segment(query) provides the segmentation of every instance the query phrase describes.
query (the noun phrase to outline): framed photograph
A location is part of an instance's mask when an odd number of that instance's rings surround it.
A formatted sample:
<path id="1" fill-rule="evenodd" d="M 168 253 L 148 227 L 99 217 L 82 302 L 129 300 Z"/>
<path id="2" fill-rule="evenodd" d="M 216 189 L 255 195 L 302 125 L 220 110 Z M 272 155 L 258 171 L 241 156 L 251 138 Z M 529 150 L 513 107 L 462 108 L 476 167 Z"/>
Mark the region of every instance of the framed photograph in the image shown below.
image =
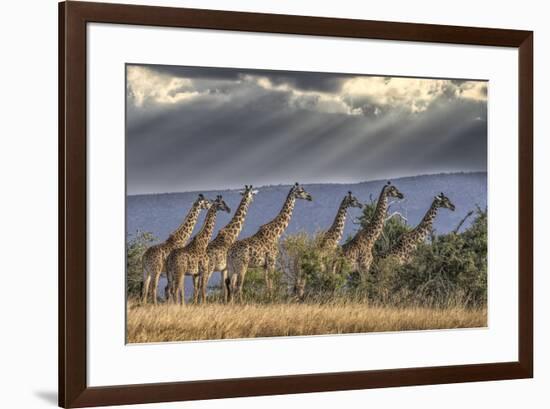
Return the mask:
<path id="1" fill-rule="evenodd" d="M 68 1 L 59 5 L 59 404 L 64 408 L 525 378 L 533 376 L 533 169 L 533 32 L 526 31 L 111 4 Z"/>

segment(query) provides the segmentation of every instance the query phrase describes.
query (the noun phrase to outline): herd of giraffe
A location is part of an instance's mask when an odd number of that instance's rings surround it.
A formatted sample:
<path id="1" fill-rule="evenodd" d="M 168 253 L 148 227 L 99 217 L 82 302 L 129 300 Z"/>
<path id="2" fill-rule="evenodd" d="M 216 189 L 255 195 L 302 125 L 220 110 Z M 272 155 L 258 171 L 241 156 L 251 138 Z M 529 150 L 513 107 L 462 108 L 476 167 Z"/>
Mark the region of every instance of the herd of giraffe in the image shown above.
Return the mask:
<path id="1" fill-rule="evenodd" d="M 168 281 L 165 291 L 165 300 L 184 303 L 184 279 L 186 275 L 193 277 L 193 302 L 206 301 L 206 290 L 209 279 L 215 271 L 221 271 L 225 302 L 229 302 L 236 298 L 241 299 L 246 272 L 250 268 L 263 268 L 267 294 L 272 291 L 272 279 L 279 250 L 279 240 L 289 223 L 297 200 L 311 201 L 312 197 L 302 186 L 297 183 L 291 187 L 281 210 L 273 220 L 261 226 L 255 234 L 242 240 L 237 239 L 243 227 L 248 210 L 257 192 L 252 186 L 245 185 L 239 205 L 229 223 L 219 231 L 216 237 L 211 241 L 218 211 L 231 212 L 220 194 L 212 201 L 199 194 L 182 223 L 164 242 L 148 247 L 143 256 L 144 276 L 142 302 L 147 304 L 149 291 L 157 304 L 157 293 L 160 276 L 165 271 Z M 403 194 L 389 181 L 381 190 L 373 216 L 367 226 L 361 228 L 351 240 L 341 246 L 342 254 L 361 275 L 367 274 L 373 261 L 373 247 L 382 232 L 386 217 L 390 198 L 403 199 Z M 430 231 L 439 207 L 454 210 L 456 206 L 441 192 L 433 198 L 432 204 L 419 224 L 412 230 L 403 234 L 385 257 L 394 257 L 400 265 L 409 261 L 417 246 L 425 240 Z M 331 227 L 323 233 L 319 245 L 325 249 L 337 249 L 342 238 L 348 208 L 361 208 L 362 204 L 349 192 L 343 198 Z M 204 222 L 199 232 L 188 242 L 202 209 L 207 211 Z"/>

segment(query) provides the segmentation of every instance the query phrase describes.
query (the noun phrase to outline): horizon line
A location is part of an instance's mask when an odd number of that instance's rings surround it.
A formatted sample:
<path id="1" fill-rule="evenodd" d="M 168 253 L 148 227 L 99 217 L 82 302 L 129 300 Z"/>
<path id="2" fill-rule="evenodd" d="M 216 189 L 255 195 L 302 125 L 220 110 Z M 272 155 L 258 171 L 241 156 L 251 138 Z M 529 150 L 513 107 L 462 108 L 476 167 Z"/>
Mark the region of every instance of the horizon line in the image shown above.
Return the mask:
<path id="1" fill-rule="evenodd" d="M 303 185 L 355 185 L 365 183 L 369 183 L 380 182 L 386 180 L 395 180 L 431 176 L 446 175 L 469 174 L 483 173 L 488 174 L 487 170 L 480 170 L 478 171 L 460 171 L 448 172 L 428 173 L 413 175 L 408 175 L 390 178 L 381 178 L 369 180 L 363 180 L 349 183 L 343 182 L 323 182 L 299 183 Z M 242 189 L 240 188 L 226 188 L 202 190 L 173 191 L 161 192 L 138 193 L 134 194 L 126 194 L 126 197 L 160 195 L 164 195 L 188 193 L 203 193 L 223 191 L 234 191 Z M 281 183 L 279 184 L 273 184 L 254 186 L 254 187 L 259 189 L 267 187 L 280 186 L 289 186 L 293 183 Z"/>

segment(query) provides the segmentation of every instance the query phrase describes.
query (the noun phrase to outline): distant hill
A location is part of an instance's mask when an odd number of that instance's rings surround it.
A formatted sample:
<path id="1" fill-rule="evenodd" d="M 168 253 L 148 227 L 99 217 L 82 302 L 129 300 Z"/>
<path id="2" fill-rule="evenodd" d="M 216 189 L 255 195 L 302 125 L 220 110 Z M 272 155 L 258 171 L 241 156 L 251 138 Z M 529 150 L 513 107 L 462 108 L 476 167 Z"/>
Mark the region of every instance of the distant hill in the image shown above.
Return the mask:
<path id="1" fill-rule="evenodd" d="M 420 221 L 429 206 L 434 195 L 443 191 L 457 207 L 455 212 L 444 210 L 440 212 L 434 225 L 438 235 L 453 230 L 465 214 L 477 206 L 485 207 L 487 203 L 487 174 L 482 172 L 427 175 L 394 179 L 392 181 L 405 196 L 404 200 L 392 207 L 407 217 L 409 224 L 414 225 Z M 347 191 L 351 190 L 360 201 L 365 202 L 376 199 L 386 180 L 379 180 L 352 184 L 313 184 L 304 186 L 313 196 L 313 202 L 298 201 L 292 219 L 286 233 L 305 231 L 309 233 L 328 228 L 332 222 L 340 202 Z M 181 222 L 199 192 L 184 192 L 163 194 L 135 195 L 127 197 L 127 233 L 131 236 L 138 230 L 151 232 L 160 240 L 164 240 Z M 240 237 L 246 237 L 255 233 L 258 227 L 272 219 L 279 211 L 291 186 L 285 185 L 258 187 L 259 192 L 251 206 Z M 232 210 L 237 207 L 241 197 L 237 190 L 202 192 L 209 198 L 221 193 Z M 360 215 L 360 209 L 351 209 L 343 237 L 353 234 L 357 227 L 348 221 Z M 218 215 L 215 233 L 229 221 L 232 215 L 223 213 Z M 195 231 L 200 228 L 205 211 L 197 223 Z"/>
<path id="2" fill-rule="evenodd" d="M 391 211 L 398 211 L 407 218 L 409 224 L 414 226 L 420 221 L 430 205 L 434 195 L 444 192 L 456 206 L 455 213 L 443 208 L 439 213 L 434 224 L 436 234 L 443 234 L 452 231 L 466 214 L 478 206 L 485 208 L 487 204 L 487 174 L 484 172 L 425 175 L 392 179 L 392 181 L 405 196 L 403 200 L 393 205 Z M 362 202 L 376 200 L 382 187 L 388 180 L 378 180 L 351 184 L 316 184 L 304 185 L 305 189 L 314 197 L 312 202 L 298 201 L 286 234 L 291 234 L 300 231 L 311 233 L 328 228 L 331 224 L 343 196 L 350 190 Z M 181 222 L 199 192 L 184 192 L 163 194 L 133 195 L 127 197 L 127 237 L 131 238 L 138 230 L 152 232 L 159 240 L 164 240 Z M 288 192 L 290 185 L 279 185 L 257 187 L 259 191 L 250 207 L 243 230 L 239 237 L 243 238 L 254 234 L 259 226 L 269 221 L 278 214 Z M 212 198 L 221 193 L 233 212 L 242 198 L 237 190 L 225 190 L 223 191 L 203 191 L 206 197 Z M 344 238 L 354 234 L 358 226 L 350 222 L 361 214 L 361 209 L 350 209 L 344 233 Z M 214 234 L 230 220 L 231 214 L 219 213 Z M 194 232 L 200 229 L 205 212 L 202 213 Z M 211 283 L 216 284 L 219 275 L 215 275 Z M 189 295 L 189 282 L 186 282 L 186 294 Z M 165 286 L 163 278 L 160 288 Z M 468 226 L 470 219 L 463 228 Z"/>

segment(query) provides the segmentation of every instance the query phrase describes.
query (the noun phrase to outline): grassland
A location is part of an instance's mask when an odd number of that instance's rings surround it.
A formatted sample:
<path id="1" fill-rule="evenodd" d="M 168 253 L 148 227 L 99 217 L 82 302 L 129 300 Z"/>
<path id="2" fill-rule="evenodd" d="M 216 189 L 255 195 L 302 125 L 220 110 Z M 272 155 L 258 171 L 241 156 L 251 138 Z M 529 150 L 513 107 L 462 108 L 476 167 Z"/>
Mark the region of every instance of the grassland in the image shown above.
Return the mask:
<path id="1" fill-rule="evenodd" d="M 467 309 L 460 307 L 450 307 L 445 309 L 380 307 L 357 302 L 318 304 L 265 304 L 225 305 L 216 303 L 204 305 L 189 305 L 181 306 L 172 304 L 150 305 L 140 305 L 134 302 L 128 302 L 127 327 L 128 343 L 135 343 L 223 339 L 353 333 L 438 329 L 483 327 L 487 325 L 487 309 Z"/>

